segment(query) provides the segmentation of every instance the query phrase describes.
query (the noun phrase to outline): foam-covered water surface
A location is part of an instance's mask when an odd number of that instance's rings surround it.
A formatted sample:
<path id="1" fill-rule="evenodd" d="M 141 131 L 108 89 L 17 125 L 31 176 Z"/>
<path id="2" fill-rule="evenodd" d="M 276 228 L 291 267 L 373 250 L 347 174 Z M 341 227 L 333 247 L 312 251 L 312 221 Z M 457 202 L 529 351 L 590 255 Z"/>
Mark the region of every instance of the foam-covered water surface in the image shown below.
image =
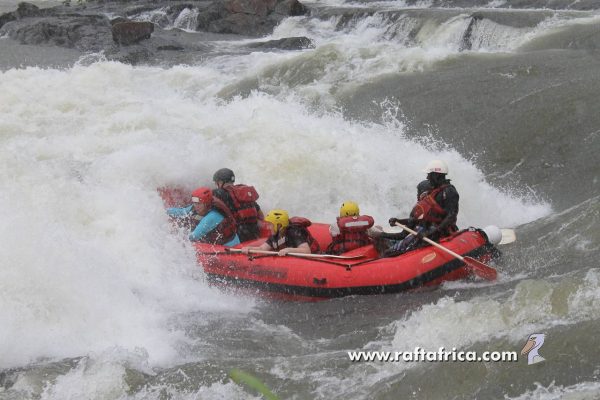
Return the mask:
<path id="1" fill-rule="evenodd" d="M 328 2 L 309 2 L 314 14 L 285 19 L 268 38 L 211 41 L 208 57 L 169 67 L 133 66 L 103 60 L 102 54 L 87 55 L 69 68 L 56 68 L 73 55 L 58 55 L 44 67 L 21 68 L 9 60 L 0 73 L 0 378 L 0 398 L 215 399 L 261 398 L 256 392 L 233 383 L 227 376 L 235 367 L 254 374 L 282 398 L 311 399 L 473 398 L 553 398 L 597 396 L 600 365 L 595 334 L 600 320 L 598 274 L 597 117 L 597 33 L 598 19 L 593 10 L 507 9 L 511 2 L 485 2 L 471 7 L 435 2 Z M 282 208 L 320 222 L 334 222 L 341 203 L 352 199 L 380 225 L 410 212 L 425 163 L 438 157 L 449 163 L 450 177 L 460 194 L 459 227 L 495 225 L 517 229 L 517 242 L 501 248 L 504 257 L 492 264 L 501 272 L 497 282 L 453 282 L 438 288 L 384 296 L 358 296 L 317 303 L 283 303 L 210 286 L 184 233 L 169 224 L 157 187 L 210 185 L 214 170 L 227 166 L 236 172 L 237 181 L 257 187 L 261 209 Z M 546 333 L 545 362 L 529 367 L 522 355 L 517 363 L 420 363 L 350 362 L 347 351 L 411 351 L 415 346 L 435 350 L 440 346 L 478 351 L 520 351 L 530 333 Z M 316 48 L 299 51 L 252 51 L 244 48 L 249 42 L 303 35 L 313 39 Z M 175 21 L 191 38 L 196 11 L 189 7 Z"/>

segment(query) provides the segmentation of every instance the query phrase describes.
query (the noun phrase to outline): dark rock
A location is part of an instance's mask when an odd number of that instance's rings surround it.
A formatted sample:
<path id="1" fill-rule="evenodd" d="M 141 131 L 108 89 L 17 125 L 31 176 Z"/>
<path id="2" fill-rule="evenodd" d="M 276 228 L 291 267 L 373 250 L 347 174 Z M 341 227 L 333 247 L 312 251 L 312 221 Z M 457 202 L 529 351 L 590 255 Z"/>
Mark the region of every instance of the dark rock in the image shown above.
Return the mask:
<path id="1" fill-rule="evenodd" d="M 0 28 L 7 23 L 13 21 L 17 19 L 13 12 L 11 12 L 1 15 L 0 16 Z"/>
<path id="2" fill-rule="evenodd" d="M 221 19 L 211 22 L 208 26 L 207 31 L 215 33 L 234 34 L 249 36 L 263 36 L 271 32 L 275 25 L 266 19 L 256 17 L 252 15 L 241 13 L 234 14 L 231 14 Z"/>
<path id="3" fill-rule="evenodd" d="M 135 65 L 144 64 L 150 63 L 154 57 L 154 53 L 147 49 L 139 47 L 130 50 L 107 54 L 108 59 L 120 62 L 127 64 Z"/>
<path id="4" fill-rule="evenodd" d="M 157 49 L 157 50 L 162 51 L 180 51 L 184 50 L 184 47 L 180 46 L 172 45 L 166 45 L 162 46 L 158 46 Z"/>
<path id="5" fill-rule="evenodd" d="M 18 4 L 18 6 L 16 12 L 15 12 L 18 19 L 23 18 L 36 16 L 40 14 L 40 8 L 35 5 L 30 3 L 24 2 L 22 2 Z"/>
<path id="6" fill-rule="evenodd" d="M 306 49 L 315 47 L 314 42 L 310 39 L 306 37 L 290 37 L 276 40 L 272 40 L 264 42 L 250 44 L 247 46 L 251 48 L 266 49 L 296 50 Z"/>
<path id="7" fill-rule="evenodd" d="M 301 15 L 308 11 L 296 0 L 87 0 L 83 3 L 71 1 L 70 6 L 63 5 L 41 8 L 29 3 L 20 3 L 15 11 L 0 15 L 0 36 L 6 36 L 22 44 L 45 46 L 58 46 L 83 53 L 103 51 L 106 58 L 133 64 L 163 62 L 168 64 L 184 62 L 191 57 L 199 57 L 211 48 L 202 41 L 215 36 L 222 37 L 229 34 L 256 37 L 270 34 L 275 26 L 288 16 Z M 254 44 L 255 48 L 294 50 L 313 47 L 309 38 L 286 38 L 279 40 Z M 206 32 L 199 35 L 181 31 L 177 29 L 159 29 L 171 27 L 185 9 L 192 10 L 196 18 L 196 30 Z M 152 14 L 152 22 L 139 22 L 142 13 Z M 120 16 L 111 20 L 106 15 Z"/>
<path id="8" fill-rule="evenodd" d="M 273 12 L 277 3 L 277 0 L 225 0 L 225 8 L 229 13 L 236 14 L 240 14 L 238 13 L 253 15 L 264 17 Z"/>
<path id="9" fill-rule="evenodd" d="M 478 21 L 485 19 L 481 14 L 475 13 L 471 17 L 470 23 L 464 33 L 459 47 L 459 51 L 470 50 L 472 49 L 472 32 Z"/>
<path id="10" fill-rule="evenodd" d="M 85 16 L 77 15 L 75 16 L 42 17 L 27 18 L 10 22 L 4 25 L 0 30 L 0 34 L 7 34 L 11 38 L 23 44 L 40 45 L 52 45 L 70 48 L 75 48 L 85 51 L 97 51 L 106 47 L 110 33 L 110 23 L 106 17 L 98 15 L 91 15 Z"/>
<path id="11" fill-rule="evenodd" d="M 17 11 L 7 13 L 0 16 L 0 28 L 5 24 L 9 22 L 28 17 L 36 16 L 40 13 L 40 9 L 36 6 L 29 3 L 23 2 L 18 4 Z"/>
<path id="12" fill-rule="evenodd" d="M 285 16 L 299 16 L 307 14 L 307 8 L 297 0 L 286 0 L 278 2 L 274 10 L 275 13 Z"/>
<path id="13" fill-rule="evenodd" d="M 256 37 L 265 35 L 271 33 L 274 27 L 286 17 L 291 16 L 302 15 L 306 13 L 307 9 L 296 0 L 228 0 L 224 2 L 216 2 L 204 10 L 200 10 L 197 29 L 215 33 L 226 33 L 237 34 Z"/>
<path id="14" fill-rule="evenodd" d="M 129 45 L 140 42 L 142 40 L 149 39 L 154 31 L 154 24 L 150 22 L 120 22 L 112 25 L 112 37 L 115 42 L 121 45 Z"/>
<path id="15" fill-rule="evenodd" d="M 211 3 L 210 7 L 200 10 L 197 19 L 197 25 L 196 30 L 200 31 L 204 31 L 215 32 L 214 30 L 211 30 L 211 25 L 214 21 L 219 20 L 227 15 L 227 12 L 222 2 Z"/>
<path id="16" fill-rule="evenodd" d="M 129 22 L 130 22 L 130 20 L 126 18 L 122 17 L 116 17 L 110 21 L 113 26 L 118 23 Z"/>

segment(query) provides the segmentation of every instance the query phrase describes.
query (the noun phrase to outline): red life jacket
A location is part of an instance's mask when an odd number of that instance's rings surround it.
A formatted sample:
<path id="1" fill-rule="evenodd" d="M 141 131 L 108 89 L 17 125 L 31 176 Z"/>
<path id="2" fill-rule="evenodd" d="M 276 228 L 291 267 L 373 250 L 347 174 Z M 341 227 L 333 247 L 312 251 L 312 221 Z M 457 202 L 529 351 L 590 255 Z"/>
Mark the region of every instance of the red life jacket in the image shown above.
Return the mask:
<path id="1" fill-rule="evenodd" d="M 410 214 L 411 218 L 418 220 L 439 224 L 446 216 L 447 212 L 439 205 L 435 199 L 435 197 L 449 185 L 443 185 L 434 189 L 427 195 L 417 202 Z"/>
<path id="2" fill-rule="evenodd" d="M 278 251 L 287 247 L 289 247 L 288 244 L 287 235 L 290 231 L 290 229 L 302 229 L 306 231 L 307 237 L 307 242 L 310 248 L 311 253 L 315 254 L 320 252 L 320 248 L 319 244 L 310 233 L 307 228 L 312 224 L 311 221 L 306 218 L 302 217 L 293 217 L 289 219 L 289 226 L 287 227 L 283 237 L 278 239 L 271 237 L 270 243 L 274 251 Z"/>
<path id="3" fill-rule="evenodd" d="M 237 185 L 227 185 L 223 187 L 229 194 L 233 204 L 234 208 L 232 211 L 238 224 L 256 224 L 258 220 L 258 213 L 256 205 L 256 200 L 260 197 L 253 186 L 239 184 Z"/>
<path id="4" fill-rule="evenodd" d="M 199 223 L 202 218 L 202 216 L 201 216 L 195 212 L 193 208 L 192 209 L 193 213 L 187 217 L 186 222 L 189 226 L 190 231 L 193 231 Z"/>
<path id="5" fill-rule="evenodd" d="M 328 247 L 326 251 L 327 254 L 341 254 L 354 249 L 370 244 L 371 241 L 368 235 L 367 230 L 374 225 L 374 220 L 371 216 L 366 215 L 362 216 L 338 217 L 337 224 L 340 230 L 340 234 L 333 237 L 332 243 Z"/>
<path id="6" fill-rule="evenodd" d="M 302 228 L 306 230 L 308 243 L 312 254 L 320 253 L 320 246 L 318 242 L 314 238 L 310 232 L 307 228 L 312 224 L 310 220 L 306 218 L 302 217 L 293 217 L 289 219 L 290 226 L 295 227 Z"/>
<path id="7" fill-rule="evenodd" d="M 235 219 L 233 215 L 227 206 L 219 199 L 213 196 L 212 208 L 219 212 L 224 218 L 216 227 L 205 236 L 205 241 L 209 243 L 222 245 L 234 239 L 234 238 L 237 233 L 237 227 Z"/>

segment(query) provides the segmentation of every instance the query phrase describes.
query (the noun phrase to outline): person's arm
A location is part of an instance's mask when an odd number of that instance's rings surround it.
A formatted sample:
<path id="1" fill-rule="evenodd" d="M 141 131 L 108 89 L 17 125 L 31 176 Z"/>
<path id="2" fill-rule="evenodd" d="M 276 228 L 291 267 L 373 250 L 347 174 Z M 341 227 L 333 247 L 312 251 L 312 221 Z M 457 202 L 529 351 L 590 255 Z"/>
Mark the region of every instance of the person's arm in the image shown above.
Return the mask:
<path id="1" fill-rule="evenodd" d="M 340 235 L 341 234 L 340 229 L 337 223 L 333 224 L 330 224 L 329 228 L 329 232 L 332 237 L 333 238 Z"/>
<path id="2" fill-rule="evenodd" d="M 307 242 L 303 242 L 297 247 L 288 247 L 281 250 L 278 253 L 279 256 L 284 256 L 288 254 L 289 253 L 296 253 L 311 254 L 311 250 L 310 247 Z"/>
<path id="3" fill-rule="evenodd" d="M 447 215 L 438 226 L 437 230 L 443 232 L 448 226 L 456 224 L 459 207 L 459 195 L 454 186 L 449 186 L 445 191 L 444 196 L 446 197 L 445 200 L 444 209 L 447 213 Z"/>
<path id="4" fill-rule="evenodd" d="M 215 211 L 211 211 L 203 217 L 194 230 L 189 236 L 189 240 L 194 241 L 202 241 L 208 233 L 217 227 L 224 217 L 219 213 Z"/>
<path id="5" fill-rule="evenodd" d="M 184 207 L 175 207 L 167 208 L 166 210 L 167 214 L 171 217 L 177 218 L 180 217 L 184 217 L 188 216 L 191 212 L 193 206 L 191 204 L 190 206 Z"/>
<path id="6" fill-rule="evenodd" d="M 309 232 L 305 229 L 294 229 L 287 232 L 286 242 L 290 246 L 283 249 L 278 252 L 279 256 L 284 256 L 290 253 L 299 253 L 310 254 L 311 250 L 308 242 L 308 238 Z"/>
<path id="7" fill-rule="evenodd" d="M 405 218 L 401 219 L 393 217 L 389 219 L 389 225 L 393 227 L 396 226 L 396 223 L 400 223 L 404 225 L 406 225 L 410 223 L 411 222 L 411 218 Z"/>
<path id="8" fill-rule="evenodd" d="M 273 250 L 273 249 L 268 242 L 268 240 L 267 239 L 264 243 L 259 246 L 247 246 L 242 248 L 241 251 L 242 253 L 247 254 L 252 250 L 257 250 L 266 251 Z"/>

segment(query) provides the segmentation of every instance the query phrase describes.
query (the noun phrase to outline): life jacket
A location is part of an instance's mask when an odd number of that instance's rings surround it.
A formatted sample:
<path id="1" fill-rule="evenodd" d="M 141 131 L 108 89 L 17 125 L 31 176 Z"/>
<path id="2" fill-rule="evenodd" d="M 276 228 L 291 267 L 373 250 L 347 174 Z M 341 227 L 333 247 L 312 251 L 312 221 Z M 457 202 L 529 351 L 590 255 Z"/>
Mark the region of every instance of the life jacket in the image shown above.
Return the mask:
<path id="1" fill-rule="evenodd" d="M 258 213 L 256 205 L 256 200 L 260 197 L 253 186 L 251 186 L 240 184 L 232 185 L 223 186 L 223 189 L 229 193 L 233 206 L 232 212 L 238 224 L 256 224 L 258 220 Z"/>
<path id="2" fill-rule="evenodd" d="M 312 224 L 311 221 L 306 218 L 302 217 L 293 217 L 289 219 L 289 224 L 282 238 L 272 238 L 271 243 L 274 251 L 278 251 L 287 247 L 289 247 L 287 241 L 287 236 L 292 230 L 297 229 L 302 229 L 306 231 L 307 237 L 307 242 L 310 248 L 312 254 L 320 253 L 320 248 L 319 244 L 310 233 L 307 228 Z"/>
<path id="3" fill-rule="evenodd" d="M 438 224 L 446 217 L 447 213 L 437 202 L 435 199 L 437 195 L 450 185 L 446 184 L 434 189 L 427 195 L 417 202 L 410 214 L 411 218 L 432 223 Z"/>
<path id="4" fill-rule="evenodd" d="M 202 216 L 196 213 L 192 207 L 192 213 L 186 218 L 185 223 L 187 224 L 186 227 L 189 226 L 190 230 L 193 231 L 202 219 Z"/>
<path id="5" fill-rule="evenodd" d="M 371 216 L 366 215 L 362 216 L 338 217 L 337 224 L 340 230 L 340 234 L 333 237 L 332 243 L 328 247 L 326 251 L 327 254 L 341 254 L 354 249 L 370 244 L 371 241 L 368 235 L 367 230 L 374 225 L 374 220 Z"/>
<path id="6" fill-rule="evenodd" d="M 204 241 L 214 244 L 218 244 L 221 245 L 233 240 L 237 232 L 237 227 L 235 219 L 232 213 L 222 200 L 215 197 L 213 199 L 212 208 L 222 214 L 224 218 L 215 228 L 206 235 Z"/>

